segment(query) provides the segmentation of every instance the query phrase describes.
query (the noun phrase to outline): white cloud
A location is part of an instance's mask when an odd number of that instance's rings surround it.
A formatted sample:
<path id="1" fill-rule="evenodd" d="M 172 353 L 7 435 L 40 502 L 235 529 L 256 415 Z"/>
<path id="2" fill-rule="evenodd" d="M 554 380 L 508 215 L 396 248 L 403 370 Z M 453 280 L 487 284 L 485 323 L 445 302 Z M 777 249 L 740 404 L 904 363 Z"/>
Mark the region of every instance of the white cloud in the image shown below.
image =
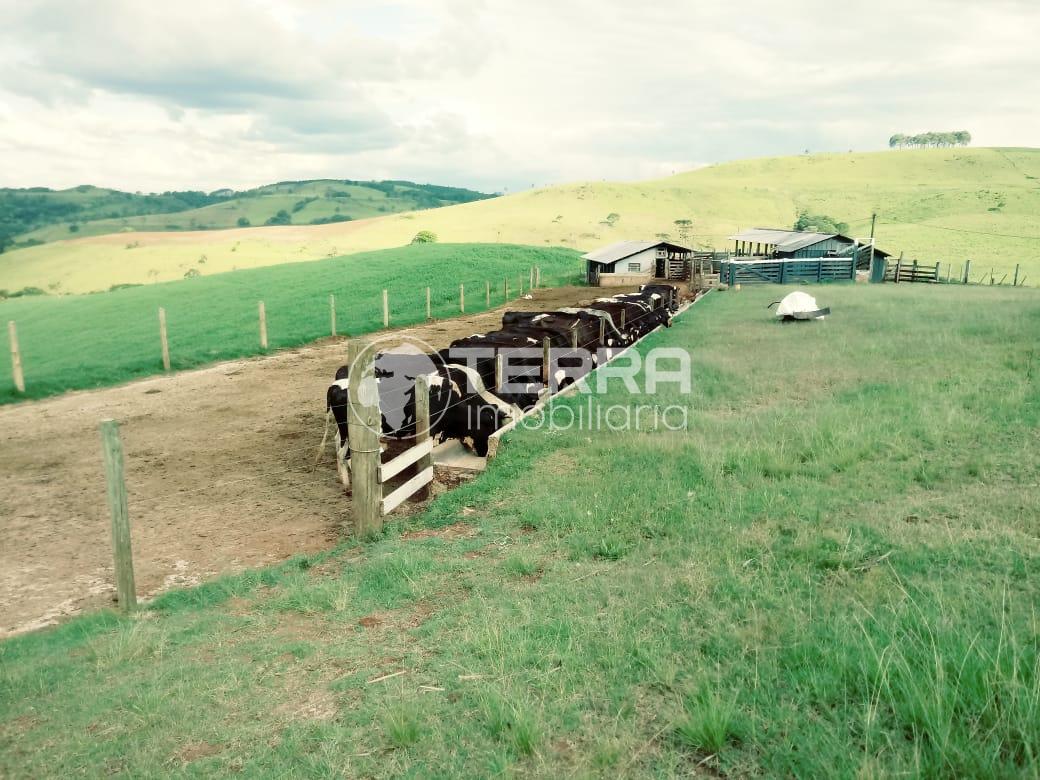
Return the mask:
<path id="1" fill-rule="evenodd" d="M 5 20 L 0 36 L 0 185 L 71 185 L 86 182 L 136 189 L 236 186 L 309 176 L 414 178 L 494 189 L 575 179 L 638 178 L 723 159 L 815 149 L 879 148 L 891 132 L 968 128 L 980 144 L 1036 145 L 1040 114 L 1030 97 L 1040 89 L 1040 52 L 1033 40 L 1040 18 L 1036 3 L 1007 0 L 980 4 L 959 0 L 922 0 L 911 7 L 893 0 L 853 0 L 840 7 L 824 0 L 632 3 L 627 0 L 401 0 L 385 3 L 321 0 L 186 0 L 175 5 L 119 0 L 42 0 L 34 3 L 0 0 Z"/>

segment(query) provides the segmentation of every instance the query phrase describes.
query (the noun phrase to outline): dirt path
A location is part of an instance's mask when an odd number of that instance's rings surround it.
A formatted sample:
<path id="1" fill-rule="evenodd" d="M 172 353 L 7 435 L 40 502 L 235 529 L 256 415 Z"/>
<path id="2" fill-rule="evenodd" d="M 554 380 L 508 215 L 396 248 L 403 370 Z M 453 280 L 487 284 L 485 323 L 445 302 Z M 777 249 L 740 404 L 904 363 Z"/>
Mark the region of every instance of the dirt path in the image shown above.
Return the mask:
<path id="1" fill-rule="evenodd" d="M 322 465 L 312 468 L 325 425 L 324 393 L 337 367 L 345 363 L 345 340 L 329 340 L 267 357 L 242 360 L 97 391 L 71 393 L 61 397 L 0 408 L 0 637 L 44 626 L 82 610 L 113 603 L 112 567 L 98 424 L 106 416 L 120 421 L 124 439 L 138 594 L 151 596 L 171 587 L 196 583 L 219 574 L 266 564 L 332 546 L 349 518 L 350 504 L 339 483 L 329 450 Z M 484 313 L 402 330 L 439 348 L 458 337 L 499 327 L 502 308 Z M 586 288 L 537 291 L 533 300 L 514 301 L 507 308 L 533 310 L 560 308 L 590 296 Z"/>

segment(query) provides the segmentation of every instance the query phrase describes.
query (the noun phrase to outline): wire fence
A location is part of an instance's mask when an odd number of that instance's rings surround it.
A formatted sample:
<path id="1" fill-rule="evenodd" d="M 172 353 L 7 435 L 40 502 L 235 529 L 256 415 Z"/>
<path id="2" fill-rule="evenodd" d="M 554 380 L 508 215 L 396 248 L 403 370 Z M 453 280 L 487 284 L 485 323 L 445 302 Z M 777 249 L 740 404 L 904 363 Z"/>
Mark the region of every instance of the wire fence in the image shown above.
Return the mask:
<path id="1" fill-rule="evenodd" d="M 9 359 L 0 361 L 0 403 L 44 397 L 75 389 L 95 388 L 174 370 L 182 370 L 221 361 L 260 355 L 334 336 L 355 336 L 426 321 L 482 312 L 530 293 L 534 283 L 543 288 L 583 283 L 583 276 L 575 263 L 569 263 L 571 270 L 546 272 L 539 266 L 530 266 L 501 275 L 461 268 L 458 276 L 416 274 L 414 279 L 394 278 L 388 283 L 371 274 L 352 283 L 346 275 L 329 286 L 252 286 L 221 279 L 219 288 L 201 296 L 185 295 L 187 285 L 56 299 L 4 309 L 10 320 L 7 329 Z"/>

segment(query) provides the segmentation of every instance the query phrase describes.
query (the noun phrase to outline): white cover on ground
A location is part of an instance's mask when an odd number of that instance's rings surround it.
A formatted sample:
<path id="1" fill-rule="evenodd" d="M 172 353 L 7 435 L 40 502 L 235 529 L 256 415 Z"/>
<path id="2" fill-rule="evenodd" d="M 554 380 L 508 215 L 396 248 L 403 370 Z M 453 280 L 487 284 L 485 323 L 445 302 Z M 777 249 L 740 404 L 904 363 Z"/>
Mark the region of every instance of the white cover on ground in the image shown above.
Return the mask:
<path id="1" fill-rule="evenodd" d="M 796 291 L 789 294 L 782 299 L 779 304 L 776 311 L 777 317 L 793 316 L 798 313 L 816 312 L 820 308 L 817 303 L 815 298 L 807 293 L 800 291 Z M 822 319 L 822 315 L 818 318 Z"/>

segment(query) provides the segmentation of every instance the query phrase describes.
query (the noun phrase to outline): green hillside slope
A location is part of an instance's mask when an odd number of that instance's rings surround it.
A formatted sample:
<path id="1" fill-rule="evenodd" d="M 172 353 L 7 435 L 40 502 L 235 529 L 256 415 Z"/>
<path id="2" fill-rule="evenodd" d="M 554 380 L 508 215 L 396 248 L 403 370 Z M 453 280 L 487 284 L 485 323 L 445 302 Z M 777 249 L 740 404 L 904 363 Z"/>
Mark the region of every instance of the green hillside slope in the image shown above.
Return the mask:
<path id="1" fill-rule="evenodd" d="M 463 203 L 491 196 L 467 189 L 400 181 L 367 182 L 329 179 L 277 183 L 241 192 L 226 189 L 209 193 L 188 191 L 148 195 L 87 186 L 55 191 L 44 188 L 0 189 L 0 250 L 5 239 L 16 246 L 74 238 L 138 231 L 206 230 L 269 224 L 322 224 Z"/>
<path id="2" fill-rule="evenodd" d="M 194 268 L 202 274 L 406 244 L 419 229 L 434 230 L 443 241 L 561 245 L 586 250 L 612 241 L 666 234 L 676 238 L 675 219 L 692 219 L 695 246 L 726 248 L 726 237 L 740 228 L 756 226 L 791 226 L 803 207 L 848 223 L 855 237 L 869 236 L 870 214 L 879 213 L 877 236 L 880 248 L 926 262 L 938 260 L 959 264 L 969 257 L 980 274 L 993 266 L 999 275 L 1021 263 L 1030 285 L 1040 283 L 1040 149 L 976 149 L 914 150 L 769 158 L 725 163 L 657 180 L 631 183 L 601 182 L 557 186 L 445 208 L 321 226 L 168 234 L 137 234 L 132 241 L 121 235 L 62 242 L 0 255 L 0 287 L 14 290 L 30 285 L 60 291 L 90 291 L 117 283 L 179 278 Z"/>

